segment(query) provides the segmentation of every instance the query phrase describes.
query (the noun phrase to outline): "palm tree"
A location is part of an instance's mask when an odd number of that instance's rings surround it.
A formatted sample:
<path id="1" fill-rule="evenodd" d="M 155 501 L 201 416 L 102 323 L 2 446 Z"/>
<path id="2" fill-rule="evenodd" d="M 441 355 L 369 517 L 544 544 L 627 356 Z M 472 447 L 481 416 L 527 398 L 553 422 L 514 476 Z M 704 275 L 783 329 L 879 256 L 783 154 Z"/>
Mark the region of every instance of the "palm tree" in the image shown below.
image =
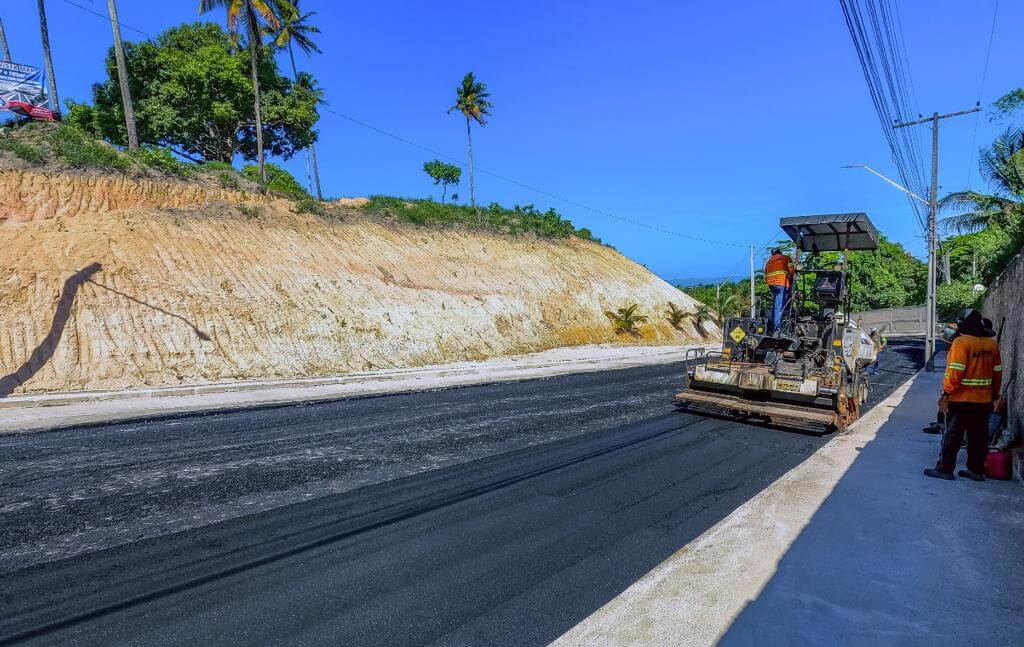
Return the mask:
<path id="1" fill-rule="evenodd" d="M 120 28 L 115 0 L 108 0 L 108 9 L 112 25 L 116 63 L 127 132 L 129 150 L 137 150 L 139 145 L 132 99 L 129 85 L 124 53 L 120 32 Z"/>
<path id="2" fill-rule="evenodd" d="M 712 311 L 708 305 L 701 303 L 697 307 L 693 315 L 695 326 L 698 332 L 702 337 L 706 334 L 702 325 L 707 321 L 714 319 Z"/>
<path id="3" fill-rule="evenodd" d="M 299 82 L 299 73 L 297 69 L 294 53 L 293 43 L 305 52 L 307 56 L 322 52 L 312 39 L 311 34 L 320 34 L 320 29 L 309 22 L 316 12 L 309 12 L 301 14 L 299 8 L 299 0 L 293 0 L 292 5 L 295 12 L 278 16 L 280 25 L 277 30 L 272 32 L 274 46 L 280 49 L 287 49 L 293 70 L 293 78 L 297 86 Z M 315 146 L 315 142 L 309 145 L 307 160 L 307 174 L 311 157 L 317 198 L 323 200 Z M 322 91 L 318 89 L 320 102 L 322 102 Z M 308 77 L 311 82 L 313 77 Z"/>
<path id="4" fill-rule="evenodd" d="M 40 22 L 41 34 L 45 65 L 49 85 L 51 109 L 55 112 L 59 112 L 59 100 L 54 72 L 45 11 L 44 0 L 37 0 Z"/>
<path id="5" fill-rule="evenodd" d="M 647 317 L 638 313 L 639 304 L 634 303 L 625 307 L 619 308 L 614 311 L 605 311 L 604 313 L 611 321 L 616 333 L 627 334 L 634 336 L 640 336 L 636 325 L 647 322 Z"/>
<path id="6" fill-rule="evenodd" d="M 457 101 L 448 111 L 449 115 L 456 110 L 460 112 L 466 117 L 468 150 L 468 165 L 471 197 L 470 204 L 475 207 L 475 200 L 473 162 L 471 134 L 471 122 L 475 120 L 482 126 L 486 124 L 485 117 L 490 115 L 491 104 L 488 100 L 489 94 L 486 90 L 486 84 L 476 81 L 473 73 L 469 72 L 465 76 L 461 84 L 457 89 Z"/>
<path id="7" fill-rule="evenodd" d="M 980 153 L 979 164 L 980 173 L 994 189 L 993 194 L 970 190 L 950 193 L 939 202 L 940 208 L 963 212 L 942 219 L 942 223 L 946 228 L 963 233 L 978 231 L 989 226 L 1003 227 L 1016 237 L 1024 235 L 1021 230 L 1024 225 L 1024 129 L 1010 128 L 996 138 L 992 145 Z"/>
<path id="8" fill-rule="evenodd" d="M 258 53 L 263 44 L 261 38 L 261 21 L 266 23 L 267 27 L 274 30 L 278 29 L 280 24 L 279 17 L 295 14 L 295 7 L 287 0 L 200 0 L 199 14 L 206 13 L 221 6 L 226 9 L 228 31 L 240 36 L 240 27 L 245 31 L 251 62 L 251 76 L 254 93 L 254 107 L 258 164 L 260 177 L 263 182 L 267 180 L 263 145 L 263 137 L 261 99 L 261 93 L 258 76 Z"/>
<path id="9" fill-rule="evenodd" d="M 682 322 L 686 317 L 687 313 L 672 302 L 668 302 L 665 312 L 665 318 L 673 328 L 680 329 Z"/>

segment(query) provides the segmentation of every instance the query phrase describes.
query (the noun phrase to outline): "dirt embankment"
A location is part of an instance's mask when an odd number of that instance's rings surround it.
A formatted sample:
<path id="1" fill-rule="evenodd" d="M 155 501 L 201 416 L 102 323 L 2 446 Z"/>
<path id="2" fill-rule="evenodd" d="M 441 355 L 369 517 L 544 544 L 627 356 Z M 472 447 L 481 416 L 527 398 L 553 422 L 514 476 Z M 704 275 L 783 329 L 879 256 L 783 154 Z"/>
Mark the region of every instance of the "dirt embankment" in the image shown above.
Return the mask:
<path id="1" fill-rule="evenodd" d="M 613 249 L 578 239 L 552 240 L 410 226 L 371 220 L 358 208 L 333 208 L 329 216 L 295 213 L 293 203 L 228 190 L 115 176 L 101 177 L 13 170 L 0 173 L 0 225 L 5 241 L 0 253 L 0 397 L 11 393 L 169 385 L 228 379 L 315 376 L 497 356 L 586 343 L 681 343 L 701 340 L 691 318 L 675 330 L 662 314 L 669 301 L 692 312 L 694 301 Z M 636 302 L 649 320 L 638 338 L 616 335 L 604 312 Z"/>

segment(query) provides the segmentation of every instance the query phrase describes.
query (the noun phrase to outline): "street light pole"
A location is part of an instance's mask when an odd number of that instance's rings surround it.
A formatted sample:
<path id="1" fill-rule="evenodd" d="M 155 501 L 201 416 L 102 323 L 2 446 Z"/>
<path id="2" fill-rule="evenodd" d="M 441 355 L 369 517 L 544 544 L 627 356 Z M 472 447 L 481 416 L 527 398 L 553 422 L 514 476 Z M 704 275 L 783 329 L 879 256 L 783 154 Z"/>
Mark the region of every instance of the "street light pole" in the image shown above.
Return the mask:
<path id="1" fill-rule="evenodd" d="M 932 134 L 931 184 L 928 205 L 927 240 L 928 246 L 928 279 L 926 304 L 927 314 L 925 349 L 926 371 L 930 372 L 934 371 L 934 362 L 937 320 L 936 311 L 936 273 L 937 213 L 939 120 L 977 112 L 981 109 L 978 104 L 974 108 L 941 115 L 936 112 L 930 117 L 909 122 L 895 123 L 893 127 L 898 128 L 931 122 Z"/>

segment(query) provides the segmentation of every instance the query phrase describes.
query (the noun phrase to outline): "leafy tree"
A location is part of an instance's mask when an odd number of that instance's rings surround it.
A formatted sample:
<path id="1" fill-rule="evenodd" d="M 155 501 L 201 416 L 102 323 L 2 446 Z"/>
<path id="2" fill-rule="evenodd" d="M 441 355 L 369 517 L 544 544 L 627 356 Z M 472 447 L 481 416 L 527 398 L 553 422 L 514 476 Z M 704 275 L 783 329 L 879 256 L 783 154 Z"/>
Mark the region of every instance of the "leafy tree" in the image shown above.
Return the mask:
<path id="1" fill-rule="evenodd" d="M 302 198 L 308 197 L 307 192 L 293 175 L 283 168 L 275 164 L 269 162 L 265 164 L 264 171 L 267 179 L 264 185 L 270 189 L 293 197 Z M 240 173 L 247 178 L 261 184 L 260 171 L 258 165 L 245 165 Z"/>
<path id="2" fill-rule="evenodd" d="M 266 182 L 261 95 L 260 76 L 258 71 L 260 54 L 263 48 L 262 35 L 264 22 L 268 29 L 278 29 L 280 24 L 278 16 L 295 14 L 298 10 L 287 0 L 200 0 L 200 15 L 223 6 L 226 10 L 227 29 L 237 37 L 243 33 L 250 55 L 250 72 L 253 89 L 255 126 L 258 165 L 261 179 Z"/>
<path id="3" fill-rule="evenodd" d="M 470 72 L 465 75 L 461 85 L 456 89 L 457 101 L 448 111 L 449 115 L 454 111 L 458 111 L 466 117 L 468 153 L 468 166 L 470 182 L 470 206 L 475 207 L 475 194 L 471 131 L 471 124 L 474 120 L 482 126 L 486 125 L 485 117 L 489 116 L 492 105 L 488 99 L 490 95 L 486 89 L 486 84 L 476 81 L 474 74 Z"/>
<path id="4" fill-rule="evenodd" d="M 300 85 L 300 76 L 296 64 L 293 45 L 297 45 L 307 56 L 322 52 L 312 39 L 312 34 L 320 34 L 320 29 L 311 23 L 311 19 L 317 12 L 300 13 L 299 0 L 291 0 L 294 11 L 278 16 L 279 26 L 276 31 L 271 30 L 270 35 L 274 38 L 273 45 L 279 49 L 286 49 L 289 55 L 295 84 Z M 311 142 L 308 150 L 307 167 L 307 176 L 309 171 L 309 165 L 311 161 L 317 198 L 323 200 L 316 153 L 315 142 Z M 310 82 L 307 87 L 318 96 L 319 102 L 323 103 L 323 93 L 314 84 L 310 75 L 304 74 L 302 83 Z"/>
<path id="5" fill-rule="evenodd" d="M 639 304 L 634 303 L 625 307 L 612 311 L 605 311 L 605 315 L 611 320 L 616 333 L 623 334 L 628 334 L 632 336 L 640 336 L 636 325 L 647 322 L 647 317 L 638 313 Z"/>
<path id="6" fill-rule="evenodd" d="M 880 236 L 878 250 L 848 252 L 848 283 L 853 311 L 918 304 L 923 302 L 927 267 L 912 256 L 900 245 Z M 749 294 L 750 278 L 722 284 L 719 290 L 716 284 L 687 287 L 684 291 L 719 312 L 721 318 L 747 314 L 750 308 Z M 805 269 L 810 273 L 798 278 L 801 287 L 810 287 L 814 278 L 813 270 L 833 267 L 841 261 L 840 253 L 828 252 L 805 258 Z M 755 297 L 759 303 L 765 303 L 769 292 L 760 273 L 755 278 Z"/>
<path id="7" fill-rule="evenodd" d="M 461 175 L 461 168 L 455 165 L 445 163 L 435 159 L 423 164 L 423 169 L 434 181 L 435 186 L 439 184 L 443 186 L 442 202 L 445 202 L 447 189 L 449 185 L 458 185 Z"/>
<path id="8" fill-rule="evenodd" d="M 995 278 L 1015 252 L 1014 240 L 1005 230 L 996 224 L 980 231 L 948 237 L 943 243 L 943 250 L 949 254 L 952 279 L 970 282 L 988 284 Z"/>
<path id="9" fill-rule="evenodd" d="M 255 125 L 253 86 L 249 78 L 249 57 L 233 48 L 230 36 L 219 26 L 211 23 L 197 23 L 170 28 L 152 41 L 124 44 L 126 64 L 134 100 L 140 142 L 173 147 L 181 153 L 230 164 L 237 153 L 247 160 L 258 160 L 257 129 Z M 314 141 L 317 98 L 308 87 L 294 84 L 279 73 L 272 56 L 260 56 L 258 70 L 262 91 L 263 141 L 270 154 L 287 159 Z M 71 103 L 67 122 L 119 145 L 127 144 L 114 56 L 110 51 L 105 62 L 109 79 L 92 87 L 93 105 Z"/>
<path id="10" fill-rule="evenodd" d="M 993 111 L 989 116 L 994 121 L 999 121 L 1014 114 L 1018 110 L 1024 107 L 1024 88 L 1018 88 L 1009 92 L 1001 97 L 993 103 Z"/>
<path id="11" fill-rule="evenodd" d="M 972 282 L 955 281 L 948 284 L 939 284 L 936 288 L 936 312 L 939 319 L 946 321 L 954 321 L 959 313 L 965 308 L 978 307 L 984 293 L 974 291 Z"/>

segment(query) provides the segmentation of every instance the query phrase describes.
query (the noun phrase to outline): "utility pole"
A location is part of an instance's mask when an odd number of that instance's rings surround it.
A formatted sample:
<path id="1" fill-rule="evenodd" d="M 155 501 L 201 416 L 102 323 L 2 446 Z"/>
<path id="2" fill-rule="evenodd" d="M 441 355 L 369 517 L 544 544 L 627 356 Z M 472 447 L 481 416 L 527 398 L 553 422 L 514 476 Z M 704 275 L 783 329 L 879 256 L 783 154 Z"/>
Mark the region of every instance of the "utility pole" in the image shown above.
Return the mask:
<path id="1" fill-rule="evenodd" d="M 3 61 L 11 62 L 12 60 L 5 33 L 3 26 L 2 19 L 0 19 L 0 49 L 2 49 Z"/>
<path id="2" fill-rule="evenodd" d="M 937 320 L 936 311 L 936 252 L 937 236 L 936 225 L 937 215 L 939 122 L 943 119 L 974 113 L 981 110 L 979 103 L 974 108 L 940 115 L 937 111 L 930 117 L 908 122 L 896 123 L 892 127 L 898 128 L 927 123 L 931 123 L 932 131 L 931 185 L 928 203 L 927 239 L 928 251 L 928 277 L 926 307 L 927 312 L 925 358 L 926 362 L 926 371 L 930 372 L 934 371 L 934 362 Z"/>
<path id="3" fill-rule="evenodd" d="M 139 146 L 133 104 L 130 90 L 126 64 L 120 30 L 120 25 L 115 0 L 108 0 L 108 7 L 113 33 L 117 73 L 125 120 L 129 150 L 137 150 Z"/>
<path id="4" fill-rule="evenodd" d="M 754 279 L 755 281 L 754 246 L 750 245 L 749 251 L 750 255 L 749 257 L 750 269 L 750 314 L 751 318 L 756 318 L 755 293 L 755 286 Z"/>

